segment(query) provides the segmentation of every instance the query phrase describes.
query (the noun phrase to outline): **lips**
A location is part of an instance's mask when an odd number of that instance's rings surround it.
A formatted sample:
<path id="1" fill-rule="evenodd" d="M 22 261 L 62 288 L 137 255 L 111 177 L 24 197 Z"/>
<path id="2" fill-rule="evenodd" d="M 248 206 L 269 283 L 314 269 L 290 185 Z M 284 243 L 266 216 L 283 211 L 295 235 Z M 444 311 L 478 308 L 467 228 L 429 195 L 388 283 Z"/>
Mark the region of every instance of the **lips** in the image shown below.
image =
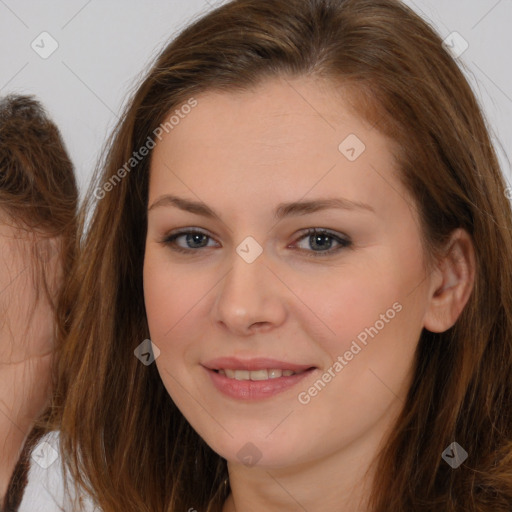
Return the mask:
<path id="1" fill-rule="evenodd" d="M 202 364 L 216 389 L 226 396 L 236 400 L 249 401 L 267 399 L 279 394 L 295 386 L 305 378 L 315 372 L 317 368 L 308 364 L 301 364 L 269 358 L 240 359 L 235 357 L 221 357 Z"/>
<path id="2" fill-rule="evenodd" d="M 253 380 L 253 373 L 266 370 L 249 371 L 247 370 L 224 370 L 227 371 L 233 371 L 242 373 L 242 379 L 231 378 L 221 372 L 223 370 L 215 370 L 202 366 L 210 379 L 210 381 L 218 391 L 228 398 L 248 402 L 257 401 L 271 398 L 295 387 L 302 381 L 315 373 L 317 369 L 311 367 L 308 369 L 287 376 L 283 375 L 272 378 Z M 250 379 L 244 378 L 243 372 L 248 372 Z"/>

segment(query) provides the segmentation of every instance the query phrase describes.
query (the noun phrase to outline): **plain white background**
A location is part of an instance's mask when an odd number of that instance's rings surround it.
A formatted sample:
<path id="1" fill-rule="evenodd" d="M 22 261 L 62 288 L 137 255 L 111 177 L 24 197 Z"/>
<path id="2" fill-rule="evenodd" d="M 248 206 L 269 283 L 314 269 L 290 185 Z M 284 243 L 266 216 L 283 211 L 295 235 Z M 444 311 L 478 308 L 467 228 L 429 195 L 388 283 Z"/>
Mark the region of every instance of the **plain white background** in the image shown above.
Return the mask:
<path id="1" fill-rule="evenodd" d="M 101 150 L 130 92 L 134 89 L 151 60 L 175 34 L 193 19 L 223 2 L 219 0 L 170 0 L 166 1 L 106 0 L 50 0 L 42 3 L 31 0 L 0 0 L 0 96 L 12 92 L 37 95 L 60 128 L 75 166 L 82 195 L 86 188 Z M 443 39 L 457 31 L 469 46 L 458 59 L 467 67 L 467 75 L 488 118 L 502 167 L 508 182 L 512 185 L 512 172 L 509 160 L 512 153 L 512 72 L 510 53 L 512 46 L 512 0 L 405 0 L 408 4 L 437 29 Z M 49 57 L 43 59 L 41 55 L 52 50 L 52 45 L 59 45 Z M 46 31 L 50 36 L 40 35 Z"/>

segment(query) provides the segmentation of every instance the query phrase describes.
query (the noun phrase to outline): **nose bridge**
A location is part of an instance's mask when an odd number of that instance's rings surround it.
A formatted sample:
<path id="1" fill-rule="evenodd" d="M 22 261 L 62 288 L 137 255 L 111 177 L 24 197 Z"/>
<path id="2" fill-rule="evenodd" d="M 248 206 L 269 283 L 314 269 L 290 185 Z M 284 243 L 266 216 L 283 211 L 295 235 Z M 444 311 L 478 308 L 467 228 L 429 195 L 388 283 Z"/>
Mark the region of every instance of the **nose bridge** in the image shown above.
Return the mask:
<path id="1" fill-rule="evenodd" d="M 239 331 L 245 332 L 253 324 L 279 324 L 284 317 L 285 308 L 280 296 L 281 290 L 274 275 L 267 267 L 268 262 L 265 253 L 261 252 L 254 260 L 246 257 L 252 249 L 249 241 L 249 252 L 246 245 L 242 242 L 231 257 L 231 267 L 218 290 L 215 306 L 215 319 L 222 322 L 227 327 Z"/>
<path id="2" fill-rule="evenodd" d="M 238 304 L 238 309 L 244 309 L 251 310 L 256 302 L 260 302 L 263 296 L 268 292 L 267 287 L 268 276 L 264 275 L 269 273 L 264 262 L 264 255 L 262 254 L 254 261 L 249 263 L 241 256 L 236 251 L 231 258 L 231 269 L 224 281 L 221 292 L 221 298 L 227 301 L 231 301 L 235 304 Z"/>

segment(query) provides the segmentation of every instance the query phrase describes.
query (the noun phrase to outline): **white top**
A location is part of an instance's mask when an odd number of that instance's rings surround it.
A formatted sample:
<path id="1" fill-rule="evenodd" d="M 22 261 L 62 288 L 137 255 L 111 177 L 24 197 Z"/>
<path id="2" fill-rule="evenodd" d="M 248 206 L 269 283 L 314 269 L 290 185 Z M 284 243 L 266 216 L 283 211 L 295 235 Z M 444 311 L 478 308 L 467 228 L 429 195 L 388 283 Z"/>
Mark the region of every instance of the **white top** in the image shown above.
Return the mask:
<path id="1" fill-rule="evenodd" d="M 32 451 L 30 458 L 30 466 L 28 474 L 28 480 L 18 512 L 101 512 L 101 509 L 95 506 L 91 497 L 84 493 L 76 497 L 74 485 L 68 474 L 68 489 L 71 496 L 65 495 L 63 471 L 59 448 L 59 434 L 56 430 L 42 437 Z"/>

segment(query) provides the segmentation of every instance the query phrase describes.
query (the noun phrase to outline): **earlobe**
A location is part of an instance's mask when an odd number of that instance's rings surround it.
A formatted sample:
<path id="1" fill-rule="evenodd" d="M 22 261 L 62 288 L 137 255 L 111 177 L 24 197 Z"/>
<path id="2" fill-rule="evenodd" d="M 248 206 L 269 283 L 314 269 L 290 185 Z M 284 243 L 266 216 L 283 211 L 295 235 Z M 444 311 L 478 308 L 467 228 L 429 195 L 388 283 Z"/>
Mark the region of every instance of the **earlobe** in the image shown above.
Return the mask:
<path id="1" fill-rule="evenodd" d="M 444 332 L 453 326 L 461 313 L 469 298 L 474 285 L 475 265 L 474 247 L 470 236 L 464 229 L 458 229 L 453 232 L 444 257 L 432 277 L 432 287 L 428 296 L 429 303 L 424 319 L 424 327 L 431 332 Z"/>

